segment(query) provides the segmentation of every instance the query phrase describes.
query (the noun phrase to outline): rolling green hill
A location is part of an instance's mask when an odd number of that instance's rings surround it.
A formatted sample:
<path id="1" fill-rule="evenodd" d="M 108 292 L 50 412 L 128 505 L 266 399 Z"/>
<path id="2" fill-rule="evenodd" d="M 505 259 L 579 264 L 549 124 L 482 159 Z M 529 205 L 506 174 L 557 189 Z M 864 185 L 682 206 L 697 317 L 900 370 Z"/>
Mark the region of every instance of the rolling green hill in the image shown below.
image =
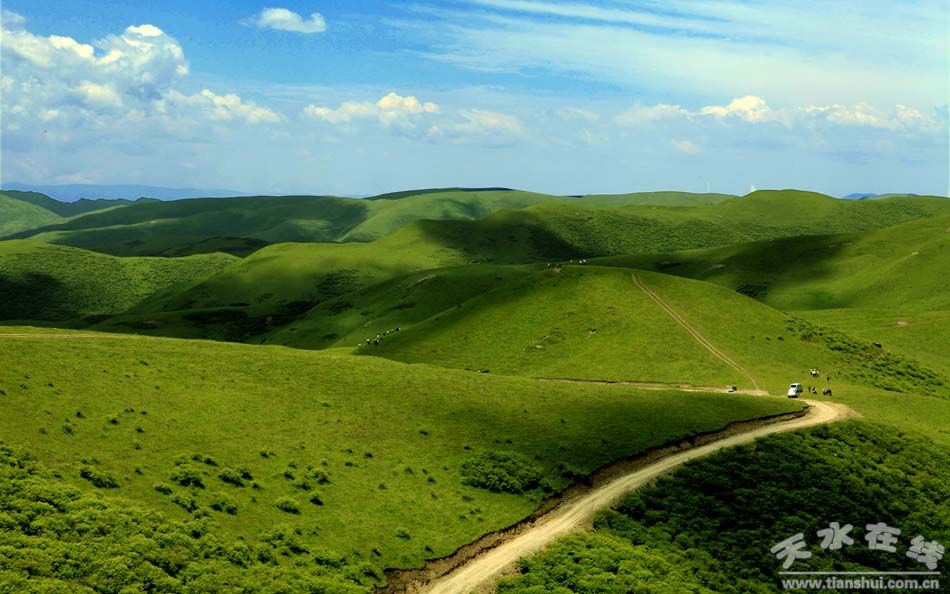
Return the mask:
<path id="1" fill-rule="evenodd" d="M 41 207 L 62 217 L 68 218 L 96 211 L 138 203 L 154 202 L 154 199 L 142 198 L 135 201 L 123 199 L 89 199 L 83 198 L 73 202 L 65 202 L 54 199 L 42 193 L 29 191 L 3 190 L 4 195 Z"/>
<path id="2" fill-rule="evenodd" d="M 404 275 L 359 289 L 322 302 L 300 318 L 265 337 L 266 342 L 303 348 L 352 347 L 395 328 L 403 329 L 455 307 L 492 289 L 531 274 L 538 269 L 538 265 L 468 265 L 459 267 L 430 269 Z"/>
<path id="3" fill-rule="evenodd" d="M 878 342 L 907 354 L 944 373 L 950 373 L 950 363 L 945 356 L 950 347 L 950 216 L 939 216 L 867 232 L 784 239 L 705 249 L 644 256 L 632 256 L 600 259 L 597 263 L 645 268 L 719 284 L 822 325 L 834 327 L 870 342 Z"/>
<path id="4" fill-rule="evenodd" d="M 164 258 L 118 258 L 68 247 L 23 240 L 0 242 L 0 318 L 7 320 L 34 320 L 78 322 L 78 318 L 114 315 L 126 311 L 157 291 L 202 279 L 232 262 L 236 258 L 222 253 L 170 259 Z"/>
<path id="5" fill-rule="evenodd" d="M 857 233 L 803 237 L 755 242 L 716 248 L 645 256 L 609 258 L 599 261 L 605 264 L 647 267 L 673 274 L 707 281 L 729 287 L 783 310 L 803 310 L 853 307 L 894 308 L 908 311 L 919 310 L 950 309 L 950 216 L 945 215 L 910 222 L 888 228 Z"/>
<path id="6" fill-rule="evenodd" d="M 650 382 L 686 382 L 699 385 L 736 385 L 752 389 L 754 382 L 704 349 L 632 282 L 630 270 L 579 266 L 528 274 L 382 339 L 381 344 L 364 344 L 358 352 L 409 362 L 423 362 L 451 367 L 537 377 Z M 640 273 L 646 284 L 732 360 L 749 372 L 762 388 L 780 394 L 791 381 L 802 381 L 806 370 L 816 366 L 846 381 L 904 392 L 950 395 L 947 379 L 923 365 L 797 319 L 715 285 L 651 273 Z"/>
<path id="7" fill-rule="evenodd" d="M 409 223 L 422 219 L 467 220 L 482 218 L 502 209 L 518 209 L 548 203 L 618 206 L 635 204 L 686 205 L 705 204 L 727 198 L 723 195 L 700 195 L 677 192 L 642 193 L 612 196 L 568 197 L 501 189 L 478 190 L 451 188 L 400 192 L 364 199 L 306 196 L 259 197 L 193 199 L 161 202 L 138 201 L 119 212 L 102 212 L 18 235 L 118 255 L 182 255 L 221 249 L 243 256 L 268 243 L 366 241 L 378 239 Z M 66 205 L 53 201 L 60 209 L 73 208 L 82 202 Z M 231 238 L 230 244 L 221 242 L 222 238 Z M 245 240 L 246 244 L 235 242 L 237 238 Z"/>
<path id="8" fill-rule="evenodd" d="M 39 227 L 56 223 L 62 220 L 60 216 L 41 207 L 15 198 L 5 193 L 0 193 L 0 237 Z"/>
<path id="9" fill-rule="evenodd" d="M 640 193 L 608 196 L 565 197 L 510 190 L 446 190 L 404 192 L 367 199 L 303 196 L 194 199 L 163 202 L 137 202 L 124 207 L 97 212 L 15 235 L 117 255 L 179 255 L 225 250 L 243 256 L 267 244 L 287 242 L 365 242 L 378 240 L 409 224 L 426 220 L 444 221 L 446 225 L 431 227 L 430 232 L 459 243 L 467 251 L 484 252 L 484 246 L 471 245 L 470 233 L 479 233 L 485 243 L 512 236 L 530 244 L 525 250 L 557 256 L 563 254 L 602 255 L 698 247 L 831 231 L 842 232 L 877 228 L 950 211 L 950 202 L 938 198 L 910 197 L 871 201 L 844 201 L 813 193 L 786 190 L 756 192 L 740 199 L 724 195 L 671 192 Z M 518 251 L 506 258 L 509 263 L 524 255 Z M 551 242 L 560 242 L 561 249 L 550 250 Z M 527 238 L 523 227 L 530 227 Z"/>
<path id="10" fill-rule="evenodd" d="M 421 365 L 409 366 L 379 358 L 261 346 L 116 336 L 75 337 L 48 330 L 44 336 L 29 338 L 0 337 L 0 394 L 6 414 L 0 416 L 0 432 L 6 445 L 27 450 L 36 460 L 11 463 L 21 469 L 41 464 L 58 474 L 58 493 L 75 488 L 106 495 L 89 515 L 68 516 L 98 526 L 101 531 L 72 533 L 63 519 L 78 507 L 23 504 L 45 518 L 42 529 L 29 529 L 0 515 L 0 540 L 15 535 L 17 548 L 0 546 L 0 561 L 20 550 L 48 549 L 44 556 L 16 555 L 16 563 L 29 575 L 73 581 L 88 572 L 109 585 L 145 570 L 140 559 L 159 559 L 183 543 L 137 527 L 152 524 L 151 513 L 161 513 L 171 521 L 188 520 L 226 552 L 220 565 L 200 556 L 181 558 L 173 571 L 160 563 L 152 578 L 184 580 L 201 572 L 232 581 L 258 572 L 240 568 L 271 562 L 288 571 L 296 565 L 366 586 L 380 582 L 382 567 L 416 567 L 426 558 L 446 554 L 486 532 L 513 523 L 536 508 L 547 491 L 558 490 L 605 463 L 682 436 L 717 429 L 734 420 L 795 410 L 800 404 L 780 399 L 638 390 L 620 386 L 554 384 L 521 378 L 488 376 Z M 123 560 L 121 573 L 96 564 L 69 572 L 57 571 L 61 543 L 51 546 L 60 532 L 93 548 L 128 537 L 139 553 L 154 538 L 146 554 Z M 498 451 L 516 461 L 535 478 L 509 493 L 468 485 L 462 471 L 467 462 Z M 37 481 L 8 483 L 9 475 L 0 473 L 0 490 L 7 504 L 48 492 Z M 147 511 L 129 524 L 107 513 L 116 495 Z M 11 451 L 0 449 L 0 467 L 9 470 Z"/>

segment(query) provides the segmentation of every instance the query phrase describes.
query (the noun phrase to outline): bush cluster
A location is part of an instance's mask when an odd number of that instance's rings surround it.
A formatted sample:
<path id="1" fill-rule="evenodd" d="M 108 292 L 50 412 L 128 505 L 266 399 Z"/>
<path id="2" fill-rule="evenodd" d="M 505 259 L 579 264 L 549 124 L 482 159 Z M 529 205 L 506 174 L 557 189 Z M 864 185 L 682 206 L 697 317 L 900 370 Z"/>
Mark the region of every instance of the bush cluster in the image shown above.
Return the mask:
<path id="1" fill-rule="evenodd" d="M 462 480 L 464 484 L 489 490 L 495 492 L 513 493 L 518 494 L 535 488 L 540 485 L 541 474 L 537 467 L 529 460 L 520 454 L 509 452 L 485 452 L 466 459 L 462 464 L 461 469 Z"/>

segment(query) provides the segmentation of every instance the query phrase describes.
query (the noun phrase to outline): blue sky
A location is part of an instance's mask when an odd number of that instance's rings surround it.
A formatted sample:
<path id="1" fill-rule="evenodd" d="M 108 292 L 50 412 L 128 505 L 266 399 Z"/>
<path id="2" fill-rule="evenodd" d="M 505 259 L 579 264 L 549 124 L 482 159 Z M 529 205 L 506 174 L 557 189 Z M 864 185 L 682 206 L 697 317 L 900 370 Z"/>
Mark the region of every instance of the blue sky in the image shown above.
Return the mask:
<path id="1" fill-rule="evenodd" d="M 8 0 L 3 4 L 2 179 L 38 183 L 135 183 L 184 187 L 229 187 L 248 192 L 364 194 L 416 187 L 452 185 L 500 185 L 557 193 L 612 192 L 664 189 L 745 193 L 751 187 L 800 187 L 839 195 L 857 191 L 948 193 L 948 8 L 943 0 L 908 2 L 829 1 L 816 11 L 814 3 L 797 0 L 644 1 L 458 0 L 402 2 L 304 1 L 248 2 Z"/>

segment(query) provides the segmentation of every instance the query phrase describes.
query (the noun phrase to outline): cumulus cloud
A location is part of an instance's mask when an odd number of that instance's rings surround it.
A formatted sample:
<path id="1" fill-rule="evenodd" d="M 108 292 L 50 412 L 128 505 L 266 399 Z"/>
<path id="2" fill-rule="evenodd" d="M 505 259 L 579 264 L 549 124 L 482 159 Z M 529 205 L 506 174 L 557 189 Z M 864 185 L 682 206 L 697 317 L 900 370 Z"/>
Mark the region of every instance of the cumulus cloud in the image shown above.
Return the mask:
<path id="1" fill-rule="evenodd" d="M 415 96 L 401 96 L 394 92 L 390 92 L 375 102 L 367 102 L 346 101 L 342 103 L 335 109 L 313 104 L 307 105 L 304 109 L 304 114 L 313 119 L 333 124 L 347 124 L 363 119 L 374 119 L 386 126 L 400 125 L 412 127 L 413 122 L 423 117 L 438 113 L 441 109 L 436 103 L 419 101 Z"/>
<path id="2" fill-rule="evenodd" d="M 316 12 L 312 13 L 308 19 L 304 19 L 301 15 L 288 9 L 276 7 L 263 9 L 259 14 L 243 21 L 247 24 L 251 24 L 263 29 L 269 29 L 306 34 L 313 34 L 325 32 L 327 28 L 325 19 L 321 14 Z"/>
<path id="3" fill-rule="evenodd" d="M 3 100 L 0 106 L 4 144 L 5 175 L 37 179 L 64 179 L 62 175 L 97 175 L 88 165 L 114 150 L 125 161 L 173 143 L 203 142 L 236 132 L 241 125 L 280 123 L 284 118 L 274 110 L 230 93 L 221 93 L 206 89 L 195 95 L 178 90 L 186 85 L 190 68 L 180 43 L 157 26 L 148 23 L 129 26 L 121 32 L 88 42 L 61 35 L 36 35 L 24 27 L 26 20 L 5 12 L 2 21 Z M 96 147 L 83 168 L 75 171 L 56 171 L 85 153 L 87 147 Z M 55 158 L 41 156 L 55 154 Z"/>
<path id="4" fill-rule="evenodd" d="M 765 121 L 772 111 L 764 99 L 752 95 L 748 95 L 743 97 L 734 99 L 728 104 L 724 106 L 707 106 L 702 108 L 699 113 L 720 118 L 731 117 L 736 117 L 751 122 Z"/>

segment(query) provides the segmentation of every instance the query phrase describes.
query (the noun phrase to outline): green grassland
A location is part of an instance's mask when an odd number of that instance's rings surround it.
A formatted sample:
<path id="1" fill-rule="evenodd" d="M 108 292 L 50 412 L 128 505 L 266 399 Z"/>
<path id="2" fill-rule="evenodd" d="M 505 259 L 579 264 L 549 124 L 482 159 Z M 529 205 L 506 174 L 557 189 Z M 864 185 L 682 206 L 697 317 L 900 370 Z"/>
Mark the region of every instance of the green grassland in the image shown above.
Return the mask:
<path id="1" fill-rule="evenodd" d="M 382 339 L 381 345 L 364 345 L 358 352 L 409 362 L 424 362 L 452 367 L 528 376 L 620 381 L 688 382 L 700 385 L 735 384 L 750 388 L 750 380 L 706 351 L 632 283 L 630 270 L 589 266 L 568 266 L 526 275 Z M 646 284 L 727 355 L 750 372 L 762 388 L 780 394 L 790 382 L 803 380 L 806 370 L 816 367 L 836 376 L 841 384 L 872 386 L 897 392 L 950 396 L 947 378 L 921 364 L 837 332 L 791 317 L 751 299 L 715 285 L 654 273 L 640 273 Z"/>
<path id="2" fill-rule="evenodd" d="M 194 282 L 223 268 L 237 259 L 227 254 L 214 254 L 177 258 L 119 258 L 63 246 L 57 246 L 28 240 L 0 241 L 0 318 L 8 320 L 40 320 L 79 323 L 80 318 L 110 316 L 126 311 L 157 291 Z"/>
<path id="3" fill-rule="evenodd" d="M 678 437 L 719 428 L 733 420 L 794 410 L 799 404 L 781 399 L 636 390 L 628 387 L 552 383 L 396 363 L 379 358 L 261 346 L 103 335 L 99 338 L 4 338 L 0 354 L 0 395 L 5 411 L 0 424 L 5 443 L 25 448 L 68 483 L 125 497 L 175 518 L 206 517 L 218 538 L 257 540 L 262 532 L 282 523 L 292 527 L 308 547 L 377 566 L 416 566 L 428 557 L 445 554 L 485 532 L 518 520 L 537 506 L 545 491 L 566 487 L 573 476 Z M 460 468 L 467 459 L 490 451 L 515 452 L 536 467 L 540 481 L 525 493 L 495 493 L 461 483 Z M 290 499 L 297 512 L 278 508 Z"/>
<path id="4" fill-rule="evenodd" d="M 709 206 L 687 207 L 611 207 L 546 204 L 517 210 L 503 209 L 481 220 L 417 220 L 378 240 L 368 243 L 322 244 L 285 244 L 261 250 L 184 293 L 160 295 L 115 323 L 138 324 L 143 318 L 159 324 L 154 333 L 240 340 L 256 340 L 301 317 L 307 310 L 371 285 L 432 268 L 470 264 L 500 264 L 547 263 L 602 255 L 653 253 L 662 248 L 673 250 L 740 242 L 763 237 L 787 236 L 819 224 L 848 229 L 881 227 L 916 217 L 928 217 L 950 207 L 950 201 L 922 198 L 853 203 L 808 193 L 790 192 L 763 192 Z M 233 330 L 212 335 L 188 321 L 185 316 L 231 316 Z M 785 210 L 801 209 L 812 217 L 787 217 L 792 224 L 782 227 L 782 219 L 766 216 L 786 202 Z M 419 197 L 410 196 L 388 201 L 407 205 L 418 199 L 436 200 L 443 194 L 430 192 Z M 314 342 L 311 338 L 296 344 L 325 344 L 329 339 Z M 483 200 L 478 192 L 469 192 L 475 201 Z M 344 334 L 332 329 L 320 335 Z M 367 204 L 382 204 L 388 200 L 375 200 Z M 742 214 L 747 207 L 753 214 Z"/>
<path id="5" fill-rule="evenodd" d="M 424 231 L 439 238 L 440 242 L 466 252 L 470 257 L 511 263 L 533 258 L 608 255 L 714 246 L 737 242 L 833 231 L 842 232 L 877 228 L 950 211 L 947 201 L 931 197 L 911 197 L 869 201 L 843 201 L 819 194 L 790 190 L 757 192 L 741 198 L 672 192 L 580 197 L 555 196 L 511 190 L 464 191 L 463 190 L 404 192 L 392 198 L 361 199 L 309 196 L 259 197 L 143 202 L 91 213 L 57 224 L 37 228 L 16 235 L 118 255 L 181 255 L 225 248 L 242 257 L 266 243 L 374 241 L 410 224 L 426 220 L 446 223 L 425 226 Z M 498 241 L 514 251 L 489 248 Z M 245 246 L 234 240 L 239 238 L 249 241 Z"/>
<path id="6" fill-rule="evenodd" d="M 12 197 L 5 193 L 0 193 L 0 237 L 58 222 L 62 220 L 60 216 L 41 207 Z"/>
<path id="7" fill-rule="evenodd" d="M 899 225 L 867 232 L 771 240 L 682 252 L 604 259 L 603 264 L 648 267 L 668 273 L 716 283 L 752 296 L 774 307 L 787 311 L 844 308 L 901 308 L 907 311 L 918 310 L 950 309 L 950 261 L 945 257 L 950 245 L 950 215 L 912 221 Z"/>
<path id="8" fill-rule="evenodd" d="M 429 269 L 401 276 L 365 287 L 322 302 L 295 321 L 262 338 L 266 342 L 302 348 L 353 347 L 397 329 L 402 330 L 442 313 L 495 288 L 532 274 L 539 269 L 539 265 L 483 265 L 474 264 L 457 267 Z"/>
<path id="9" fill-rule="evenodd" d="M 51 220 L 26 221 L 4 234 L 27 231 L 20 236 L 118 255 L 183 255 L 223 249 L 238 255 L 245 255 L 267 243 L 296 242 L 329 242 L 370 241 L 384 237 L 397 229 L 420 219 L 469 220 L 482 218 L 502 209 L 518 209 L 546 203 L 576 204 L 580 203 L 613 206 L 637 204 L 685 205 L 708 204 L 728 197 L 721 195 L 698 195 L 676 192 L 651 193 L 575 198 L 509 190 L 472 191 L 460 189 L 414 191 L 381 196 L 371 199 L 356 199 L 320 196 L 303 196 L 215 198 L 168 201 L 82 201 L 66 205 L 38 194 L 22 193 L 29 201 L 67 216 L 77 215 L 109 205 L 124 204 L 129 207 L 93 213 L 67 221 Z M 235 242 L 239 238 L 248 241 L 245 245 Z"/>
<path id="10" fill-rule="evenodd" d="M 950 316 L 950 217 L 940 215 L 868 232 L 781 239 L 714 248 L 649 255 L 626 256 L 600 259 L 599 264 L 645 268 L 719 284 L 821 325 L 833 327 L 869 342 L 875 342 L 919 360 L 945 374 L 950 371 L 946 354 L 950 345 L 946 323 Z"/>
<path id="11" fill-rule="evenodd" d="M 155 199 L 141 198 L 134 201 L 123 199 L 90 199 L 84 198 L 71 202 L 60 201 L 38 192 L 27 191 L 5 190 L 4 194 L 11 198 L 38 206 L 64 218 L 69 218 L 88 213 L 137 203 L 153 202 Z"/>
<path id="12" fill-rule="evenodd" d="M 801 406 L 784 398 L 638 389 L 630 385 L 535 378 L 750 386 L 750 380 L 703 348 L 631 280 L 633 271 L 684 319 L 774 395 L 818 366 L 837 399 L 864 416 L 862 424 L 769 440 L 761 458 L 716 458 L 730 502 L 699 498 L 712 467 L 656 488 L 664 493 L 603 516 L 614 531 L 576 537 L 527 565 L 528 574 L 503 586 L 513 592 L 554 590 L 561 561 L 581 547 L 592 553 L 577 577 L 610 590 L 634 568 L 651 570 L 670 591 L 701 587 L 754 592 L 763 578 L 709 562 L 738 538 L 732 531 L 706 549 L 694 545 L 711 530 L 706 505 L 725 526 L 734 510 L 783 509 L 776 493 L 788 488 L 793 507 L 767 522 L 756 516 L 754 530 L 795 525 L 816 505 L 835 510 L 868 504 L 861 496 L 818 495 L 804 474 L 840 471 L 855 485 L 883 482 L 890 463 L 913 482 L 878 502 L 895 519 L 898 499 L 933 506 L 913 488 L 945 489 L 945 482 L 920 484 L 925 455 L 941 461 L 950 442 L 949 285 L 950 200 L 921 196 L 850 202 L 792 190 L 756 192 L 744 197 L 667 193 L 566 197 L 506 190 L 450 188 L 396 193 L 363 200 L 305 196 L 137 202 L 77 214 L 51 212 L 38 199 L 14 199 L 21 225 L 47 225 L 0 243 L 0 316 L 110 332 L 70 338 L 51 328 L 6 327 L 1 333 L 40 333 L 34 338 L 0 337 L 0 432 L 0 526 L 0 591 L 28 584 L 118 592 L 147 578 L 167 591 L 210 592 L 223 585 L 248 591 L 355 592 L 380 584 L 385 567 L 413 567 L 530 514 L 545 496 L 604 464 L 668 441 Z M 639 512 L 658 521 L 631 534 L 628 519 Z M 754 481 L 763 482 L 764 502 L 750 503 Z M 84 562 L 66 562 L 69 546 L 78 546 Z M 791 487 L 763 474 L 765 468 L 796 482 Z M 601 576 L 603 559 L 625 569 Z M 44 212 L 70 220 L 30 221 Z M 130 336 L 126 333 L 162 335 L 211 341 Z"/>

